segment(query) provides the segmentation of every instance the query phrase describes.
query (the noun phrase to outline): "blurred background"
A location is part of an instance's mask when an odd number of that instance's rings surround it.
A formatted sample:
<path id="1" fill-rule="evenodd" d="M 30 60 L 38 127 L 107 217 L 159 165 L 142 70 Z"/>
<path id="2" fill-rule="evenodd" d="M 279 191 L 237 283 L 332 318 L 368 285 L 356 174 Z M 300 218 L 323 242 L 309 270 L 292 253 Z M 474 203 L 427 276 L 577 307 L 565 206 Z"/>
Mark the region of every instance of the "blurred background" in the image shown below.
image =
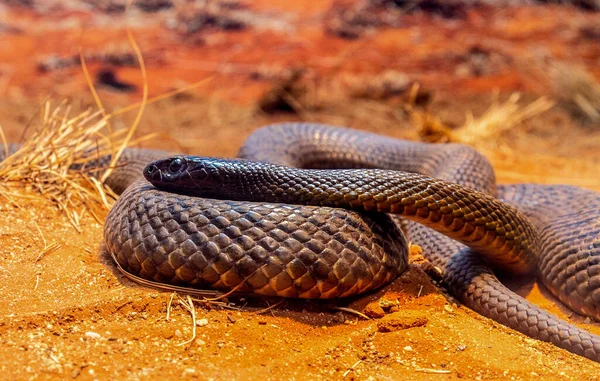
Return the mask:
<path id="1" fill-rule="evenodd" d="M 21 140 L 24 130 L 38 121 L 40 107 L 48 100 L 57 103 L 67 98 L 75 108 L 96 107 L 88 81 L 92 83 L 108 113 L 141 102 L 145 83 L 151 102 L 147 105 L 137 135 L 158 131 L 164 138 L 143 144 L 197 154 L 234 157 L 246 136 L 259 126 L 278 121 L 311 121 L 342 125 L 415 140 L 439 142 L 459 141 L 475 146 L 493 161 L 502 182 L 529 181 L 576 184 L 600 190 L 597 170 L 600 166 L 600 4 L 599 0 L 559 1 L 473 0 L 338 0 L 334 1 L 214 0 L 138 0 L 129 4 L 124 0 L 0 0 L 0 122 L 9 141 Z M 113 125 L 127 127 L 135 117 L 137 107 L 113 117 Z M 128 32 L 139 47 L 148 74 L 145 81 Z"/>

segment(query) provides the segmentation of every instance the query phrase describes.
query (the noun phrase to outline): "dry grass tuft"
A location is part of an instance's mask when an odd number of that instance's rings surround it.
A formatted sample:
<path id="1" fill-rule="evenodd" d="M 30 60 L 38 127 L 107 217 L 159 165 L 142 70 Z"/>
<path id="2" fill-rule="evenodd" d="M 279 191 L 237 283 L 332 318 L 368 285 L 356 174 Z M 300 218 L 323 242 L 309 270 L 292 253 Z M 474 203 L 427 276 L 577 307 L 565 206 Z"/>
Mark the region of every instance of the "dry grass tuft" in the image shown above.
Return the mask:
<path id="1" fill-rule="evenodd" d="M 576 185 L 592 189 L 600 189 L 597 178 L 590 174 L 596 173 L 597 162 L 580 156 L 582 152 L 563 150 L 562 156 L 556 149 L 561 143 L 561 137 L 575 138 L 566 131 L 554 139 L 550 139 L 546 136 L 527 135 L 529 129 L 523 122 L 539 116 L 552 108 L 555 103 L 547 98 L 542 97 L 530 103 L 522 104 L 519 93 L 514 93 L 504 102 L 495 99 L 489 108 L 479 117 L 475 117 L 471 114 L 467 115 L 467 121 L 460 127 L 452 129 L 430 112 L 408 108 L 407 110 L 412 121 L 420 131 L 421 139 L 426 141 L 466 143 L 474 147 L 491 161 L 500 183 L 529 182 L 555 184 L 559 183 Z M 569 152 L 565 157 L 564 152 Z M 585 150 L 585 146 L 579 146 Z"/>
<path id="2" fill-rule="evenodd" d="M 588 72 L 583 68 L 570 64 L 562 62 L 554 62 L 549 65 L 549 69 L 546 74 L 550 79 L 556 98 L 560 100 L 574 116 L 582 117 L 587 121 L 595 123 L 600 122 L 600 83 Z"/>
<path id="3" fill-rule="evenodd" d="M 523 122 L 551 109 L 555 103 L 545 97 L 541 97 L 534 101 L 524 106 L 519 105 L 520 93 L 513 93 L 506 102 L 501 102 L 496 98 L 486 112 L 480 118 L 474 118 L 471 113 L 467 114 L 467 120 L 463 126 L 451 132 L 450 140 L 475 145 L 482 142 L 498 141 L 499 137 L 505 132 L 513 129 Z"/>
<path id="4" fill-rule="evenodd" d="M 463 126 L 456 129 L 452 129 L 444 124 L 440 119 L 428 112 L 419 111 L 413 108 L 408 108 L 407 110 L 413 123 L 417 128 L 422 140 L 433 142 L 458 142 L 472 145 L 480 148 L 493 142 L 498 145 L 504 133 L 513 130 L 525 121 L 541 114 L 554 107 L 555 103 L 544 96 L 524 106 L 519 105 L 520 93 L 513 93 L 505 102 L 499 102 L 497 95 L 490 106 L 481 117 L 475 118 L 472 113 L 467 113 L 467 119 Z"/>
<path id="5" fill-rule="evenodd" d="M 86 212 L 92 215 L 100 223 L 117 196 L 97 179 L 108 169 L 99 167 L 99 159 L 108 155 L 115 155 L 118 147 L 122 144 L 126 136 L 127 130 L 111 131 L 108 127 L 108 117 L 103 117 L 100 111 L 85 110 L 77 115 L 71 117 L 71 106 L 64 102 L 54 107 L 47 101 L 41 111 L 42 121 L 41 128 L 33 134 L 13 153 L 8 152 L 8 144 L 4 142 L 6 159 L 0 163 L 0 194 L 18 206 L 16 199 L 23 196 L 23 190 L 50 201 L 65 213 L 72 225 L 79 231 L 81 219 Z"/>

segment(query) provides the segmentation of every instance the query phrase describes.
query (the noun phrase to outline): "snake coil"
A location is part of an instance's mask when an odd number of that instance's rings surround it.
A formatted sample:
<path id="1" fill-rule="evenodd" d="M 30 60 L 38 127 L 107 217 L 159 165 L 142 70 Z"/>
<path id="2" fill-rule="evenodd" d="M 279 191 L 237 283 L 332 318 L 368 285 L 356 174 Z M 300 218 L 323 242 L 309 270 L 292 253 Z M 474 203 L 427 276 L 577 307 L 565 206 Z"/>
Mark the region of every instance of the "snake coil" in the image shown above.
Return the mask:
<path id="1" fill-rule="evenodd" d="M 128 150 L 124 158 L 132 164 L 115 172 L 108 182 L 124 192 L 109 214 L 105 226 L 105 242 L 123 269 L 148 280 L 190 287 L 212 287 L 292 297 L 323 298 L 346 296 L 378 288 L 398 275 L 406 267 L 406 240 L 386 213 L 398 213 L 415 221 L 406 225 L 407 238 L 421 246 L 427 259 L 442 270 L 443 278 L 453 294 L 472 309 L 531 337 L 546 341 L 600 363 L 600 338 L 561 320 L 513 293 L 501 284 L 490 269 L 489 263 L 519 273 L 534 271 L 549 290 L 571 309 L 600 321 L 600 193 L 570 186 L 548 186 L 529 184 L 496 186 L 494 171 L 486 159 L 470 147 L 457 144 L 438 145 L 403 141 L 365 132 L 317 124 L 290 123 L 267 126 L 254 132 L 240 150 L 239 157 L 252 161 L 181 157 L 165 159 L 166 152 Z M 143 171 L 162 191 L 139 179 L 146 163 L 161 158 Z M 341 171 L 322 171 L 328 168 L 348 169 Z"/>

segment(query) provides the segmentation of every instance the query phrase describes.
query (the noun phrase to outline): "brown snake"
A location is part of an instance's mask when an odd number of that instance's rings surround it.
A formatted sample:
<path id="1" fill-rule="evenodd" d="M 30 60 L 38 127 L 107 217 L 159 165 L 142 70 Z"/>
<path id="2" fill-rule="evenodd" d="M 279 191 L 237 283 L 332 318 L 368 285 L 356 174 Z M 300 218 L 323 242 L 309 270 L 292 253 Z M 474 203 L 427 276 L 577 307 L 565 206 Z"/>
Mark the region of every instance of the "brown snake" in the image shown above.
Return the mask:
<path id="1" fill-rule="evenodd" d="M 409 239 L 421 246 L 427 259 L 439 268 L 451 292 L 472 309 L 529 336 L 550 342 L 600 363 L 600 338 L 565 322 L 512 293 L 497 280 L 487 264 L 518 273 L 535 272 L 552 293 L 575 311 L 600 320 L 600 194 L 571 186 L 542 186 L 533 184 L 496 186 L 494 173 L 489 163 L 473 149 L 459 144 L 436 145 L 408 142 L 358 131 L 315 124 L 283 124 L 269 126 L 252 133 L 238 155 L 252 161 L 181 157 L 158 161 L 145 168 L 145 175 L 162 191 L 143 181 L 130 185 L 141 171 L 142 164 L 166 155 L 158 151 L 130 151 L 126 157 L 133 163 L 109 178 L 114 188 L 127 189 L 109 214 L 105 227 L 106 245 L 123 269 L 151 281 L 197 288 L 208 287 L 291 297 L 324 298 L 347 296 L 376 288 L 395 278 L 406 266 L 406 241 L 386 213 L 396 213 L 419 223 L 407 223 L 406 232 Z M 300 170 L 294 168 L 381 168 L 386 169 L 350 169 L 338 171 Z"/>

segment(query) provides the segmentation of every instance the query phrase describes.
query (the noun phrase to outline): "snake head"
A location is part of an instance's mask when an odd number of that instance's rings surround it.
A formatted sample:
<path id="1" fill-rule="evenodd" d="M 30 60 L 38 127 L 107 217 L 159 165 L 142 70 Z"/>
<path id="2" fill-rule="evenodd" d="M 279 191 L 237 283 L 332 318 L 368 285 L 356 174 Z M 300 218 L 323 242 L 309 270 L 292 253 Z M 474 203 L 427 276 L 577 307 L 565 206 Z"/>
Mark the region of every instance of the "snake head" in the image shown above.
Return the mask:
<path id="1" fill-rule="evenodd" d="M 157 160 L 147 165 L 143 172 L 145 178 L 157 188 L 171 192 L 190 195 L 208 197 L 215 197 L 219 195 L 219 190 L 223 184 L 222 170 L 220 167 L 220 159 L 180 155 L 169 158 Z"/>

